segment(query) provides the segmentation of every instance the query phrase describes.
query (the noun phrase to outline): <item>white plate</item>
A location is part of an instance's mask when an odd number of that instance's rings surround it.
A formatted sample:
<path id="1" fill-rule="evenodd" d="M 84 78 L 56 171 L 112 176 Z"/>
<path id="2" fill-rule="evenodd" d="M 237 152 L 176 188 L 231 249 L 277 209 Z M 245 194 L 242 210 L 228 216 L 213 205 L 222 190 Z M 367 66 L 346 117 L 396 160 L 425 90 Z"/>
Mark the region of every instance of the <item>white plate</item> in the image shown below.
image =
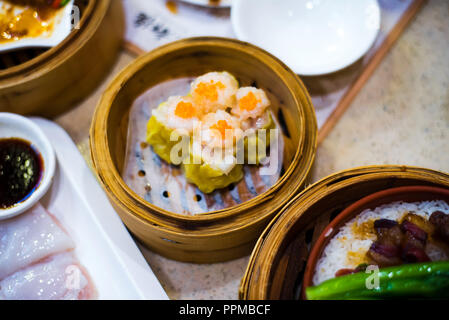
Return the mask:
<path id="1" fill-rule="evenodd" d="M 253 43 L 267 50 L 282 60 L 298 74 L 310 76 L 331 73 L 346 67 L 358 60 L 372 47 L 380 28 L 380 8 L 377 0 L 234 0 L 231 13 L 233 27 L 237 37 L 241 40 Z"/>
<path id="2" fill-rule="evenodd" d="M 51 141 L 57 158 L 57 165 L 53 184 L 41 203 L 53 214 L 57 217 L 68 232 L 76 244 L 76 255 L 89 273 L 98 292 L 98 299 L 168 299 L 166 294 L 117 214 L 112 207 L 103 191 L 73 142 L 64 130 L 54 123 L 40 118 L 32 118 L 33 122 L 37 124 Z"/>
<path id="3" fill-rule="evenodd" d="M 12 50 L 29 47 L 53 47 L 57 45 L 65 39 L 70 33 L 72 29 L 72 12 L 74 5 L 74 0 L 71 0 L 63 9 L 58 12 L 56 16 L 52 18 L 55 24 L 52 31 L 49 35 L 43 35 L 38 37 L 30 38 L 23 38 L 19 40 L 15 41 L 6 42 L 0 43 L 0 52 L 10 51 Z M 11 6 L 4 1 L 0 0 L 0 16 L 3 6 Z"/>
<path id="4" fill-rule="evenodd" d="M 201 6 L 214 7 L 229 7 L 232 5 L 232 1 L 234 0 L 222 0 L 217 4 L 210 4 L 212 3 L 208 0 L 181 0 L 181 1 L 197 5 Z"/>

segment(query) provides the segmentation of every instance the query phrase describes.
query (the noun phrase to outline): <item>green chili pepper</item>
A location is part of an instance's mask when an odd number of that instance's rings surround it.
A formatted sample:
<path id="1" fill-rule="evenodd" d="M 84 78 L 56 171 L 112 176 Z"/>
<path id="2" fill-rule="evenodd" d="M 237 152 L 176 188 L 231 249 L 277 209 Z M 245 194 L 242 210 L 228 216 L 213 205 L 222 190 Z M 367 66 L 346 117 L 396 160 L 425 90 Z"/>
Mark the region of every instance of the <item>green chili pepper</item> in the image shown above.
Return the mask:
<path id="1" fill-rule="evenodd" d="M 383 284 L 380 284 L 379 288 L 373 289 L 371 290 L 365 289 L 358 291 L 351 291 L 344 293 L 341 297 L 341 299 L 353 298 L 355 296 L 359 298 L 366 299 L 379 298 L 386 299 L 409 298 L 417 298 L 421 299 L 426 298 L 448 298 L 449 276 L 431 275 L 415 278 L 392 280 Z"/>
<path id="2" fill-rule="evenodd" d="M 449 261 L 442 261 L 440 262 L 431 262 L 415 264 L 410 264 L 380 269 L 378 275 L 379 283 L 379 287 L 374 289 L 368 289 L 366 285 L 366 280 L 373 274 L 360 272 L 355 274 L 343 276 L 328 280 L 317 286 L 306 288 L 306 295 L 309 300 L 332 299 L 353 299 L 368 298 L 372 299 L 405 298 L 441 298 L 449 296 Z"/>

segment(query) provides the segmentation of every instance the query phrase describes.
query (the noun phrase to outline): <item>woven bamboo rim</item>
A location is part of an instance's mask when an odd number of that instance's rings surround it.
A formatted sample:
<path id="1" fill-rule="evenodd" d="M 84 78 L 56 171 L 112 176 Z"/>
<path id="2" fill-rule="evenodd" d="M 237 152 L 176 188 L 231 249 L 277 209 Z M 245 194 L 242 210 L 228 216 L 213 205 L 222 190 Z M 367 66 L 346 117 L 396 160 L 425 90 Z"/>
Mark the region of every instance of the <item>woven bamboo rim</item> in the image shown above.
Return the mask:
<path id="1" fill-rule="evenodd" d="M 93 162 L 100 181 L 120 216 L 131 231 L 151 249 L 166 256 L 177 260 L 203 263 L 229 260 L 249 253 L 259 234 L 277 211 L 298 191 L 302 189 L 307 179 L 315 156 L 317 128 L 315 115 L 311 100 L 303 84 L 297 76 L 280 61 L 268 53 L 252 45 L 235 40 L 209 37 L 202 37 L 178 41 L 162 47 L 142 56 L 128 66 L 110 85 L 103 95 L 94 115 L 91 130 L 90 140 Z M 179 52 L 183 56 L 200 56 L 207 52 L 224 52 L 223 55 L 235 55 L 234 61 L 238 62 L 241 55 L 245 55 L 272 72 L 294 98 L 295 104 L 290 111 L 296 110 L 299 123 L 289 123 L 299 144 L 294 149 L 293 160 L 278 183 L 265 193 L 235 207 L 193 216 L 185 216 L 163 210 L 143 200 L 125 184 L 120 175 L 123 158 L 124 141 L 126 141 L 126 126 L 123 126 L 133 100 L 164 77 L 155 79 L 149 76 L 154 65 L 165 59 L 179 65 L 184 65 L 173 57 Z M 137 80 L 140 77 L 148 82 L 143 84 Z M 111 124 L 115 124 L 121 128 L 110 129 Z M 113 137 L 115 131 L 120 131 L 119 137 Z M 149 77 L 142 77 L 147 72 Z"/>
<path id="2" fill-rule="evenodd" d="M 340 172 L 325 178 L 314 184 L 299 194 L 284 207 L 271 222 L 260 237 L 253 251 L 245 274 L 242 280 L 239 292 L 240 299 L 259 300 L 294 299 L 299 298 L 299 288 L 302 281 L 302 275 L 309 252 L 315 241 L 334 216 L 350 204 L 374 192 L 395 187 L 411 185 L 425 185 L 449 188 L 449 174 L 423 168 L 400 166 L 369 166 Z"/>
<path id="3" fill-rule="evenodd" d="M 101 0 L 79 0 L 74 3 L 82 10 L 79 29 L 74 29 L 67 38 L 58 45 L 48 50 L 40 49 L 32 49 L 21 51 L 16 51 L 0 55 L 0 60 L 7 60 L 9 67 L 0 70 L 0 111 L 4 111 L 25 114 L 37 114 L 47 116 L 54 116 L 64 111 L 86 96 L 97 86 L 113 64 L 122 45 L 124 30 L 124 19 L 121 1 Z"/>

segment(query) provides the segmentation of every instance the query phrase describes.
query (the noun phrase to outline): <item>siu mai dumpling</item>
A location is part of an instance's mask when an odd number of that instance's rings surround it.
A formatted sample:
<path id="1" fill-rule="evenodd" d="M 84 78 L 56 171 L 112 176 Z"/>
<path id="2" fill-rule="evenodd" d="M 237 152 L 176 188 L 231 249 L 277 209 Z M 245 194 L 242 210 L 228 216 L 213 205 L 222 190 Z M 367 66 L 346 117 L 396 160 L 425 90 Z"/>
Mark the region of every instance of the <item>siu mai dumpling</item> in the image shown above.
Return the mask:
<path id="1" fill-rule="evenodd" d="M 241 87 L 236 94 L 236 103 L 231 112 L 236 118 L 240 120 L 240 124 L 244 133 L 245 139 L 244 145 L 245 147 L 245 158 L 248 164 L 259 164 L 263 159 L 265 152 L 260 152 L 262 148 L 267 148 L 270 144 L 270 130 L 276 128 L 269 109 L 271 103 L 264 90 L 253 87 Z M 262 130 L 265 134 L 260 134 Z"/>
<path id="2" fill-rule="evenodd" d="M 223 188 L 233 183 L 240 181 L 243 177 L 243 165 L 238 163 L 235 156 L 236 150 L 236 144 L 240 140 L 241 134 L 240 126 L 238 122 L 233 116 L 222 110 L 207 115 L 202 119 L 201 136 L 201 141 L 194 141 L 190 148 L 190 163 L 183 163 L 183 168 L 186 178 L 189 182 L 195 184 L 203 193 L 210 193 L 217 189 Z"/>
<path id="3" fill-rule="evenodd" d="M 236 159 L 233 155 L 228 154 L 224 154 L 219 157 L 215 156 L 214 154 L 217 150 L 206 148 L 208 147 L 201 147 L 201 152 L 196 153 L 191 150 L 190 163 L 183 163 L 182 167 L 187 181 L 197 186 L 199 190 L 205 193 L 210 193 L 218 189 L 224 188 L 241 180 L 244 176 L 242 164 L 237 164 Z"/>
<path id="4" fill-rule="evenodd" d="M 192 134 L 195 124 L 199 122 L 200 112 L 196 106 L 192 102 L 190 97 L 173 96 L 163 103 L 159 105 L 157 109 L 153 110 L 152 115 L 147 125 L 147 130 L 146 141 L 152 146 L 155 153 L 164 160 L 169 163 L 173 163 L 171 156 L 172 148 L 181 141 L 182 137 L 188 137 Z"/>
<path id="5" fill-rule="evenodd" d="M 210 72 L 195 79 L 192 84 L 190 94 L 195 104 L 199 106 L 205 114 L 219 110 L 224 110 L 230 107 L 232 107 L 235 102 L 235 94 L 239 86 L 238 82 L 234 76 L 227 72 Z"/>
<path id="6" fill-rule="evenodd" d="M 261 117 L 265 112 L 270 105 L 270 101 L 267 96 L 264 90 L 253 87 L 243 87 L 238 89 L 236 93 L 236 103 L 232 109 L 231 113 L 242 121 L 251 118 L 255 119 Z"/>

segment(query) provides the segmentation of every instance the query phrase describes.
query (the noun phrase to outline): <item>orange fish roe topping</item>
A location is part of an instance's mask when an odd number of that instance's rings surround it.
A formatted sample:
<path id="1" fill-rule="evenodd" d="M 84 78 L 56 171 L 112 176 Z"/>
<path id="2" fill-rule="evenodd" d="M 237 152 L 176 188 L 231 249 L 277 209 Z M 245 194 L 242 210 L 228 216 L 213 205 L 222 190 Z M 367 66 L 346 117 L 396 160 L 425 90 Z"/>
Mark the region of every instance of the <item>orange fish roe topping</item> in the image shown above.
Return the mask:
<path id="1" fill-rule="evenodd" d="M 248 94 L 239 100 L 239 108 L 242 110 L 250 111 L 254 110 L 257 106 L 257 104 L 261 102 L 254 94 L 254 93 L 250 91 Z"/>
<path id="2" fill-rule="evenodd" d="M 227 121 L 225 120 L 218 120 L 217 123 L 210 127 L 211 129 L 215 129 L 219 131 L 221 133 L 222 139 L 225 139 L 226 134 L 226 130 L 229 129 L 233 129 L 233 127 L 229 125 Z"/>
<path id="3" fill-rule="evenodd" d="M 214 102 L 218 100 L 218 89 L 226 89 L 225 84 L 224 86 L 222 82 L 215 82 L 211 79 L 210 83 L 206 83 L 202 82 L 198 84 L 196 89 L 194 90 L 196 94 L 212 102 Z"/>
<path id="4" fill-rule="evenodd" d="M 196 111 L 192 103 L 182 101 L 178 103 L 175 110 L 175 115 L 179 117 L 184 119 L 188 119 L 193 117 L 196 115 Z"/>

